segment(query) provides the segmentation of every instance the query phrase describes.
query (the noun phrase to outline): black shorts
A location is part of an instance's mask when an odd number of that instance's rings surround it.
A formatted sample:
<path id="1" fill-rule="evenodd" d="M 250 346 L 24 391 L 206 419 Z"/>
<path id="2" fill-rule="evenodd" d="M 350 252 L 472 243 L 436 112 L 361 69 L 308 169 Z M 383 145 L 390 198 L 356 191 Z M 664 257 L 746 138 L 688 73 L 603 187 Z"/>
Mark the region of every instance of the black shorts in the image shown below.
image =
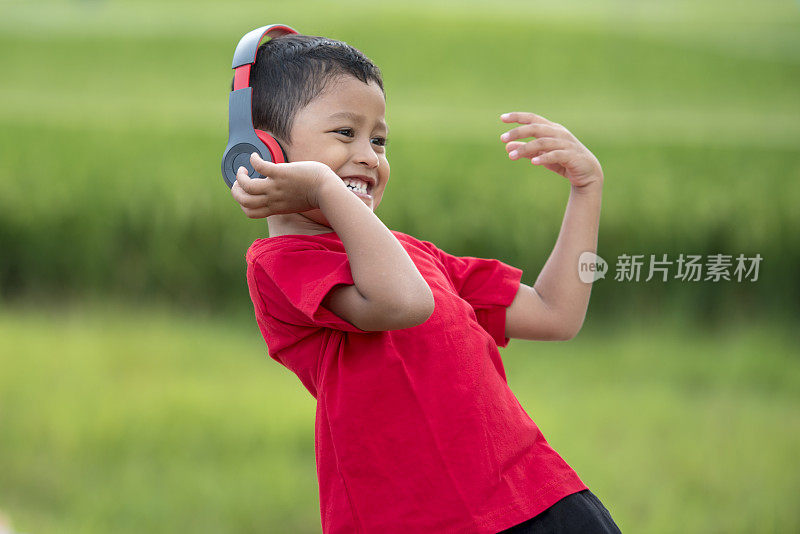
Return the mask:
<path id="1" fill-rule="evenodd" d="M 590 490 L 586 489 L 576 493 L 566 496 L 541 513 L 526 521 L 503 531 L 497 534 L 569 534 L 575 533 L 588 534 L 622 534 L 608 511 L 597 497 Z"/>

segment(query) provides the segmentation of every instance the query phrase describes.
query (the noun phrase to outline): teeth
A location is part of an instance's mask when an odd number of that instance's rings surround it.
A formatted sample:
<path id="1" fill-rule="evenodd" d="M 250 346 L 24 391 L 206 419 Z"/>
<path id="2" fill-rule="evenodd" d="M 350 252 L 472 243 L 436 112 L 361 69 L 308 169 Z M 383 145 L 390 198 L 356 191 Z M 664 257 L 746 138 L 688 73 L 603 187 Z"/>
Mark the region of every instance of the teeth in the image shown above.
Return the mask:
<path id="1" fill-rule="evenodd" d="M 365 194 L 367 193 L 367 183 L 359 179 L 344 179 L 343 181 L 349 189 Z"/>

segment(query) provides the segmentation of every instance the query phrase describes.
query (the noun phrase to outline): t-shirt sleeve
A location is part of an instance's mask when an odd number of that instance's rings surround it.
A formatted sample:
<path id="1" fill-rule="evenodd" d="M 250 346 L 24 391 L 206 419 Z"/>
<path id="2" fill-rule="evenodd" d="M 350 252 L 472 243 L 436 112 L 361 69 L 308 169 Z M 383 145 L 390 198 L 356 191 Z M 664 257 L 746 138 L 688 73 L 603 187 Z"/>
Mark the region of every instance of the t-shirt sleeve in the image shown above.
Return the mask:
<path id="1" fill-rule="evenodd" d="M 253 295 L 258 294 L 267 313 L 285 324 L 303 327 L 322 327 L 345 331 L 362 333 L 367 332 L 358 328 L 323 306 L 322 302 L 331 289 L 341 284 L 350 285 L 354 284 L 348 258 L 345 252 L 334 251 L 312 245 L 301 245 L 265 252 L 248 261 L 248 284 Z"/>
<path id="2" fill-rule="evenodd" d="M 479 323 L 493 338 L 499 347 L 506 347 L 511 339 L 505 336 L 506 310 L 518 292 L 521 282 L 522 270 L 496 259 L 487 259 L 469 256 L 454 256 L 429 243 L 441 261 L 458 294 L 473 307 Z"/>

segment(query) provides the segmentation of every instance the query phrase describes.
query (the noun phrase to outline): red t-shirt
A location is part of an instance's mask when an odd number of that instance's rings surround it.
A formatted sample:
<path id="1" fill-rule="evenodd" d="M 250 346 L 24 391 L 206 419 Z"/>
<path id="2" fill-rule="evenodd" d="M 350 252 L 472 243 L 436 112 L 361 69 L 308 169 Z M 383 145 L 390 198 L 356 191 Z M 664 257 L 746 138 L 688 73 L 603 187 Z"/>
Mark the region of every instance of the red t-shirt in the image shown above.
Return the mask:
<path id="1" fill-rule="evenodd" d="M 327 293 L 338 284 L 354 284 L 345 247 L 335 232 L 315 235 L 288 235 L 256 240 L 247 252 L 247 278 L 256 318 L 272 358 L 294 372 L 316 400 L 315 445 L 322 527 L 324 534 L 379 533 L 495 533 L 530 519 L 566 496 L 586 488 L 580 478 L 549 444 L 508 386 L 498 347 L 506 347 L 505 314 L 519 287 L 522 271 L 495 259 L 451 256 L 431 243 L 392 230 L 432 290 L 436 309 L 427 321 L 413 328 L 374 332 L 361 330 L 320 305 Z"/>

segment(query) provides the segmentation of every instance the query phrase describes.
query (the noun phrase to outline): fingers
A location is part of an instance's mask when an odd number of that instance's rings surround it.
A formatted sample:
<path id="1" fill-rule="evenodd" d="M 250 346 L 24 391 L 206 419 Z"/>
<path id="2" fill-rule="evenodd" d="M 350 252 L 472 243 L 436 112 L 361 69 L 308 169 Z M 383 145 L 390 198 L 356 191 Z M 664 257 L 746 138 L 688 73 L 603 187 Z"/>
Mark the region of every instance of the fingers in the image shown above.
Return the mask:
<path id="1" fill-rule="evenodd" d="M 554 151 L 547 152 L 536 157 L 531 160 L 532 164 L 546 165 L 551 164 L 563 164 L 567 163 L 569 159 L 570 151 L 566 150 L 552 150 Z"/>
<path id="2" fill-rule="evenodd" d="M 263 207 L 264 208 L 252 209 L 242 207 L 243 210 L 247 217 L 252 219 L 265 218 L 273 214 L 272 213 L 269 208 Z"/>
<path id="3" fill-rule="evenodd" d="M 577 141 L 571 133 L 561 125 L 536 114 L 527 112 L 512 112 L 501 115 L 501 120 L 506 123 L 516 123 L 522 124 L 500 135 L 500 140 L 506 143 L 506 150 L 511 160 L 523 159 L 531 159 L 532 164 L 542 164 L 557 163 L 568 155 L 573 143 Z M 521 142 L 513 140 L 534 137 L 534 140 L 527 142 Z"/>
<path id="4" fill-rule="evenodd" d="M 253 179 L 249 177 L 247 169 L 241 165 L 236 174 L 236 181 L 233 186 L 238 185 L 243 191 L 249 194 L 254 195 L 264 194 L 266 191 L 266 186 L 268 185 L 268 181 L 261 179 Z"/>
<path id="5" fill-rule="evenodd" d="M 231 190 L 234 199 L 239 203 L 244 213 L 251 219 L 262 218 L 266 217 L 272 214 L 267 204 L 267 197 L 263 195 L 254 196 L 247 193 L 242 189 L 238 182 L 235 182 Z"/>
<path id="6" fill-rule="evenodd" d="M 564 132 L 555 125 L 551 124 L 537 123 L 525 124 L 512 129 L 504 133 L 500 136 L 500 140 L 504 142 L 530 137 L 557 137 L 562 136 Z"/>
<path id="7" fill-rule="evenodd" d="M 511 112 L 501 115 L 501 119 L 503 122 L 510 123 L 517 122 L 523 124 L 528 124 L 536 122 L 546 124 L 554 124 L 546 118 L 536 114 L 527 112 Z"/>
<path id="8" fill-rule="evenodd" d="M 513 160 L 524 158 L 529 159 L 540 154 L 540 153 L 569 147 L 569 142 L 563 139 L 559 139 L 550 137 L 542 137 L 526 143 L 516 142 L 511 142 L 506 145 L 506 149 L 509 153 L 509 158 Z"/>
<path id="9" fill-rule="evenodd" d="M 268 204 L 268 197 L 264 194 L 251 194 L 245 191 L 240 185 L 238 181 L 236 181 L 231 189 L 231 193 L 234 199 L 241 205 L 243 209 L 249 209 L 262 208 Z"/>
<path id="10" fill-rule="evenodd" d="M 273 176 L 279 175 L 282 171 L 281 166 L 270 161 L 267 161 L 263 159 L 255 152 L 250 155 L 250 162 L 254 169 L 264 176 Z"/>
<path id="11" fill-rule="evenodd" d="M 273 214 L 275 207 L 268 197 L 268 193 L 273 192 L 274 182 L 271 178 L 284 172 L 279 165 L 262 159 L 256 152 L 250 155 L 250 161 L 255 171 L 263 175 L 265 179 L 254 179 L 249 176 L 246 168 L 242 166 L 237 169 L 236 180 L 231 189 L 232 196 L 240 205 L 244 213 L 251 219 L 265 218 Z"/>
<path id="12" fill-rule="evenodd" d="M 526 144 L 525 142 L 513 141 L 506 143 L 505 148 L 508 153 L 509 153 L 515 150 L 519 150 L 520 148 L 525 146 Z"/>

